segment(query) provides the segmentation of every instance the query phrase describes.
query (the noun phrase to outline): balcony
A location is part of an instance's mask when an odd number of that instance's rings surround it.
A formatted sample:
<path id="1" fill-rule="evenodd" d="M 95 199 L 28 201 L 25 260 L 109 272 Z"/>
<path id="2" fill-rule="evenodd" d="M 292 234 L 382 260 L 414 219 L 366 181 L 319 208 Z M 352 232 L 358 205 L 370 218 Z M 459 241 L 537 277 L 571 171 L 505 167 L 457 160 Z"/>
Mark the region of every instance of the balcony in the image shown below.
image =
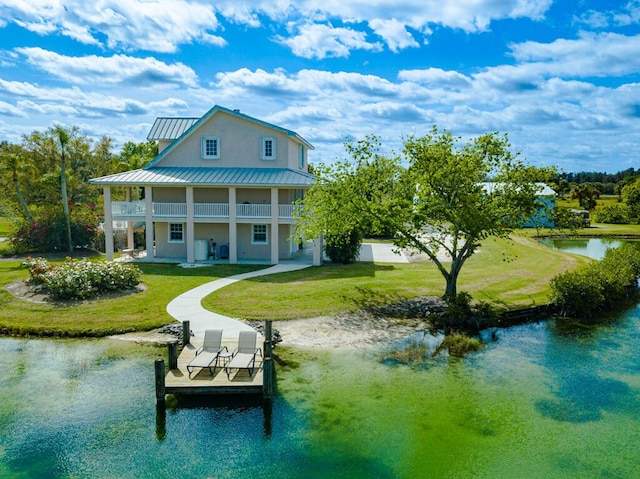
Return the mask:
<path id="1" fill-rule="evenodd" d="M 146 205 L 144 201 L 134 202 L 112 202 L 112 216 L 113 220 L 144 219 L 146 215 Z M 229 219 L 229 203 L 194 203 L 194 219 Z M 266 220 L 271 219 L 272 209 L 272 204 L 250 204 L 244 203 L 236 205 L 236 218 L 241 219 L 255 219 Z M 182 219 L 187 217 L 187 203 L 179 203 L 153 202 L 153 219 L 177 218 Z M 301 206 L 292 204 L 278 204 L 278 219 L 288 221 L 293 220 L 293 213 Z"/>

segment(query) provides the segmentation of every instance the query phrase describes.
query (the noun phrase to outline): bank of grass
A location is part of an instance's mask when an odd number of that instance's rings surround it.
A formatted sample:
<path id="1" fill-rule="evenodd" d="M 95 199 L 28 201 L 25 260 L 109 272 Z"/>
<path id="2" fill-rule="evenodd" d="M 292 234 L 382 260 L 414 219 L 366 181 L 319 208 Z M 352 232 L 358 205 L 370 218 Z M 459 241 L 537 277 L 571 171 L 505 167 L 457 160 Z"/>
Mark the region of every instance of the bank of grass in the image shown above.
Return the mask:
<path id="1" fill-rule="evenodd" d="M 230 316 L 256 320 L 272 319 L 277 320 L 314 317 L 356 310 L 373 299 L 388 301 L 427 295 L 441 296 L 444 291 L 444 280 L 434 265 L 429 262 L 417 262 L 406 264 L 357 263 L 352 265 L 327 265 L 286 273 L 255 278 L 223 288 L 206 297 L 202 303 L 205 308 Z M 586 258 L 568 254 L 539 245 L 534 239 L 514 235 L 513 240 L 489 239 L 484 243 L 479 253 L 472 257 L 463 268 L 459 281 L 459 290 L 469 292 L 475 299 L 493 303 L 506 309 L 518 307 L 547 304 L 550 291 L 549 281 L 555 275 L 590 261 Z"/>
<path id="2" fill-rule="evenodd" d="M 27 270 L 21 267 L 21 261 L 15 260 L 0 261 L 0 334 L 10 335 L 58 336 L 67 337 L 100 336 L 128 332 L 149 330 L 175 321 L 166 312 L 166 305 L 178 295 L 199 285 L 218 278 L 262 268 L 262 266 L 238 265 L 221 265 L 214 268 L 209 267 L 184 269 L 177 265 L 161 264 L 138 264 L 143 273 L 141 279 L 146 289 L 142 292 L 123 296 L 76 303 L 71 302 L 60 304 L 37 304 L 15 297 L 3 287 L 14 281 L 26 279 L 28 275 Z"/>

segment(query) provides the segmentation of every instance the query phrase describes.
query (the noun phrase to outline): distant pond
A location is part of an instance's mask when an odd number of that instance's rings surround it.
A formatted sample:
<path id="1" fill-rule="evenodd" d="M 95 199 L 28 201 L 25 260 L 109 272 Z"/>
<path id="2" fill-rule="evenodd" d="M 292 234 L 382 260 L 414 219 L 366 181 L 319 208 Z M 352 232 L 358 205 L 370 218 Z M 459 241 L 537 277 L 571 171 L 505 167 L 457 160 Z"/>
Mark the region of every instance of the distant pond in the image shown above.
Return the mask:
<path id="1" fill-rule="evenodd" d="M 582 238 L 560 239 L 547 239 L 540 240 L 540 243 L 556 249 L 585 256 L 595 259 L 602 259 L 607 249 L 618 247 L 627 242 L 640 245 L 640 242 L 636 240 L 614 239 L 606 238 Z"/>
<path id="2" fill-rule="evenodd" d="M 488 347 L 463 359 L 430 359 L 414 365 L 389 365 L 380 361 L 379 351 L 278 349 L 278 395 L 270 405 L 196 403 L 156 410 L 152 361 L 166 350 L 111 340 L 47 340 L 0 338 L 0 476 L 4 478 L 263 478 L 623 478 L 640 477 L 640 310 L 639 306 L 598 325 L 549 321 L 497 331 L 497 341 L 487 337 Z M 418 343 L 424 338 L 418 333 L 409 342 Z"/>

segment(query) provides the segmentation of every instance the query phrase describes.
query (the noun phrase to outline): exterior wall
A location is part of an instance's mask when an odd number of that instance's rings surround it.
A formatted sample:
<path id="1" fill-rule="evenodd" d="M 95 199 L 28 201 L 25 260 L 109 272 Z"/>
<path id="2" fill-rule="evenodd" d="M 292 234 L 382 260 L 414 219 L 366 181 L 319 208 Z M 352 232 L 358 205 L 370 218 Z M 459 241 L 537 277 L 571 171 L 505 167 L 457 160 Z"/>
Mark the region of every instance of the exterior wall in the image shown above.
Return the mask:
<path id="1" fill-rule="evenodd" d="M 290 140 L 285 134 L 257 123 L 234 116 L 222 111 L 218 111 L 180 144 L 165 158 L 156 166 L 189 166 L 212 167 L 243 167 L 266 168 L 289 168 L 292 156 L 296 157 L 295 167 L 297 170 L 297 162 L 298 148 L 297 143 Z M 203 136 L 216 136 L 220 138 L 220 159 L 201 159 L 201 140 Z M 276 160 L 260 160 L 261 138 L 266 136 L 274 137 L 276 141 Z"/>
<path id="2" fill-rule="evenodd" d="M 194 203 L 228 203 L 228 197 L 229 197 L 227 188 L 194 188 Z"/>
<path id="3" fill-rule="evenodd" d="M 216 243 L 216 251 L 219 257 L 220 246 L 224 244 L 229 245 L 229 232 L 228 225 L 226 224 L 197 223 L 194 227 L 195 231 L 194 234 L 195 240 L 207 239 L 210 247 L 212 241 Z"/>
<path id="4" fill-rule="evenodd" d="M 279 196 L 278 200 L 279 204 L 291 204 L 298 199 L 304 197 L 304 191 L 301 189 L 286 189 L 280 188 L 278 192 L 278 196 Z"/>
<path id="5" fill-rule="evenodd" d="M 186 237 L 186 223 L 183 227 L 183 229 L 185 240 L 183 243 L 168 243 L 168 223 L 164 222 L 155 222 L 156 256 L 158 258 L 179 258 L 186 257 L 187 253 L 187 242 L 190 239 Z"/>
<path id="6" fill-rule="evenodd" d="M 238 204 L 244 203 L 246 201 L 253 204 L 260 203 L 271 203 L 270 189 L 261 188 L 238 188 L 236 194 L 236 199 Z"/>
<path id="7" fill-rule="evenodd" d="M 288 168 L 295 170 L 303 171 L 308 172 L 307 153 L 308 151 L 306 147 L 303 146 L 303 155 L 304 159 L 302 169 L 300 166 L 300 144 L 288 139 L 289 143 L 287 150 L 287 156 Z"/>
<path id="8" fill-rule="evenodd" d="M 270 260 L 271 242 L 271 229 L 270 225 L 268 226 L 269 238 L 269 244 L 265 245 L 255 245 L 251 244 L 252 228 L 252 224 L 237 224 L 237 241 L 238 247 L 237 251 L 238 259 L 266 260 Z"/>
<path id="9" fill-rule="evenodd" d="M 186 189 L 183 187 L 153 187 L 153 202 L 180 203 L 186 203 Z"/>
<path id="10" fill-rule="evenodd" d="M 172 142 L 173 141 L 165 140 L 162 140 L 158 141 L 158 153 L 160 153 L 169 146 Z"/>

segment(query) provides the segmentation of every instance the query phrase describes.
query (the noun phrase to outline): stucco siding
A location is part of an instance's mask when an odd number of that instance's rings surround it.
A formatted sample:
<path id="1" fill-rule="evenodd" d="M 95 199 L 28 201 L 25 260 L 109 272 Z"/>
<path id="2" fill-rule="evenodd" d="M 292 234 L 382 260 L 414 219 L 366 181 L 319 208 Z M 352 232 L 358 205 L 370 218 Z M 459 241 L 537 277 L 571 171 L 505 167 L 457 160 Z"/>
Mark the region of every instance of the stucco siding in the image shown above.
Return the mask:
<path id="1" fill-rule="evenodd" d="M 260 189 L 256 188 L 255 189 L 249 188 L 238 188 L 236 194 L 237 201 L 239 204 L 245 202 L 254 203 L 270 203 L 271 199 L 270 193 L 270 189 L 266 189 L 264 188 Z"/>
<path id="2" fill-rule="evenodd" d="M 153 187 L 153 202 L 165 202 L 186 203 L 186 189 L 183 187 Z"/>
<path id="3" fill-rule="evenodd" d="M 285 168 L 289 167 L 290 142 L 286 135 L 262 125 L 222 112 L 217 112 L 172 149 L 156 166 L 234 167 L 273 168 Z M 219 137 L 220 159 L 201 159 L 201 141 L 204 136 Z M 276 138 L 276 160 L 260 160 L 261 144 L 261 138 L 266 136 Z"/>
<path id="4" fill-rule="evenodd" d="M 194 203 L 228 203 L 228 188 L 194 188 Z"/>
<path id="5" fill-rule="evenodd" d="M 186 237 L 186 227 L 183 228 L 185 240 L 183 243 L 168 243 L 168 223 L 160 222 L 155 222 L 155 229 L 156 249 L 155 256 L 159 258 L 177 258 L 186 257 L 187 251 L 186 245 L 188 240 Z"/>

